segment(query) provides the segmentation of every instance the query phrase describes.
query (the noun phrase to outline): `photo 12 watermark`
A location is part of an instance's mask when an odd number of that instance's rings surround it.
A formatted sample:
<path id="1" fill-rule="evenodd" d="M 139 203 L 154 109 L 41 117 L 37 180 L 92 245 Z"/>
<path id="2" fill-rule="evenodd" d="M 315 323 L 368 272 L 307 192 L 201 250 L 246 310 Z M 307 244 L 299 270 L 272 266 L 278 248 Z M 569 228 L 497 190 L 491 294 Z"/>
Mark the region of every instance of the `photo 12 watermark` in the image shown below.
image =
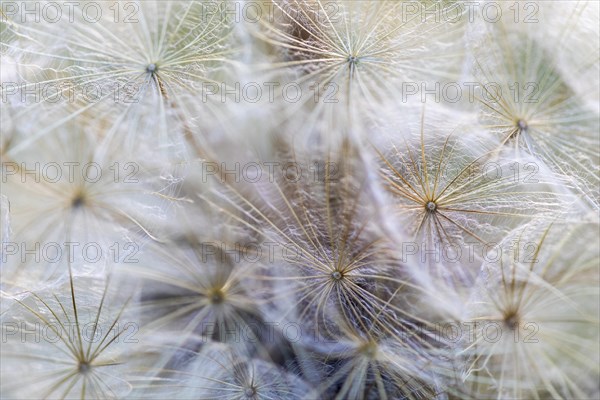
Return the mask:
<path id="1" fill-rule="evenodd" d="M 64 262 L 67 263 L 83 262 L 89 264 L 102 263 L 108 261 L 116 263 L 130 264 L 139 262 L 137 256 L 140 250 L 140 245 L 134 241 L 101 243 L 92 241 L 88 242 L 79 242 L 75 241 L 61 242 L 36 242 L 32 243 L 5 241 L 1 245 L 1 257 L 2 263 L 16 262 L 21 264 L 30 263 L 35 263 L 41 265 L 55 264 Z"/>
<path id="2" fill-rule="evenodd" d="M 24 183 L 43 183 L 47 184 L 60 183 L 71 183 L 82 182 L 87 184 L 91 184 L 109 181 L 113 183 L 136 184 L 140 183 L 138 175 L 141 167 L 135 162 L 126 161 L 124 162 L 115 161 L 109 165 L 103 165 L 95 161 L 87 162 L 72 161 L 50 162 L 20 162 L 20 163 L 8 161 L 2 163 L 1 167 L 2 176 L 1 183 L 7 183 L 10 181 Z"/>
<path id="3" fill-rule="evenodd" d="M 61 342 L 65 343 L 75 343 L 80 340 L 85 343 L 138 343 L 139 339 L 136 336 L 139 330 L 139 324 L 135 322 L 122 322 L 106 323 L 100 324 L 96 322 L 78 323 L 70 321 L 19 322 L 12 322 L 8 321 L 1 324 L 2 330 L 2 343 L 7 343 L 10 341 L 18 341 L 21 343 L 49 343 L 53 344 Z"/>

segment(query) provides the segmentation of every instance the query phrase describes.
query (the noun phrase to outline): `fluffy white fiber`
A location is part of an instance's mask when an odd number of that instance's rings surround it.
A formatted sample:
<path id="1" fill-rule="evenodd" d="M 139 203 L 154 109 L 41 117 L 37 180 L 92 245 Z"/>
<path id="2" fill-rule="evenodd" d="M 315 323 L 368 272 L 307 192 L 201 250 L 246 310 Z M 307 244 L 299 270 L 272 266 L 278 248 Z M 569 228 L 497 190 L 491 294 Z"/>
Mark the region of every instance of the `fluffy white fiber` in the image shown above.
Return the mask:
<path id="1" fill-rule="evenodd" d="M 233 400 L 518 399 L 597 399 L 600 394 L 600 218 L 599 6 L 596 1 L 268 0 L 17 2 L 0 1 L 2 189 L 0 195 L 1 397 L 8 399 L 229 399 Z"/>

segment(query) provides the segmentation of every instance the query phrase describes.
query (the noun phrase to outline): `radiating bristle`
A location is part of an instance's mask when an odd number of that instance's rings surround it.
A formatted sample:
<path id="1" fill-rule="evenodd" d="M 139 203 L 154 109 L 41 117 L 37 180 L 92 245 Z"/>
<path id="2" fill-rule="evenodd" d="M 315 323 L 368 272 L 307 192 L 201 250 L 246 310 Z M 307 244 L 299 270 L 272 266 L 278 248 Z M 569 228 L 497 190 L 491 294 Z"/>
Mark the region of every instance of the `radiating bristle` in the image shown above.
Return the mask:
<path id="1" fill-rule="evenodd" d="M 0 6 L 0 331 L 0 397 L 4 399 L 335 400 L 592 399 L 600 397 L 600 227 L 600 5 L 599 1 L 311 0 L 219 0 L 1 1 Z"/>

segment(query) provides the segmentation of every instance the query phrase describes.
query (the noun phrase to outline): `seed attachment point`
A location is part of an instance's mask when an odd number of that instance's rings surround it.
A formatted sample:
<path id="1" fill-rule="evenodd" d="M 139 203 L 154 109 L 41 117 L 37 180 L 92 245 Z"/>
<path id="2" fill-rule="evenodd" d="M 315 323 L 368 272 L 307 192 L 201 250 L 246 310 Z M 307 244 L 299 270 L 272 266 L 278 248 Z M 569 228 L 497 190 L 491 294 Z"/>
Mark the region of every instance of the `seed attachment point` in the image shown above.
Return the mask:
<path id="1" fill-rule="evenodd" d="M 519 119 L 517 122 L 517 127 L 518 127 L 520 131 L 525 131 L 528 129 L 528 125 L 526 121 L 522 119 Z"/>
<path id="2" fill-rule="evenodd" d="M 74 209 L 78 209 L 84 206 L 85 204 L 85 197 L 83 193 L 79 193 L 74 197 L 72 198 L 71 203 L 71 207 Z"/>
<path id="3" fill-rule="evenodd" d="M 225 293 L 220 289 L 215 289 L 217 290 L 213 290 L 210 294 L 210 302 L 214 305 L 216 305 L 224 303 L 225 299 Z"/>
<path id="4" fill-rule="evenodd" d="M 244 394 L 247 398 L 253 398 L 256 394 L 256 390 L 254 387 L 250 386 L 245 389 Z"/>
<path id="5" fill-rule="evenodd" d="M 434 202 L 432 201 L 428 201 L 426 205 L 426 209 L 430 212 L 432 212 L 436 211 L 437 207 L 437 204 Z"/>
<path id="6" fill-rule="evenodd" d="M 511 311 L 507 313 L 506 313 L 504 317 L 504 323 L 506 327 L 510 330 L 515 330 L 519 328 L 520 322 L 519 316 L 516 311 Z"/>
<path id="7" fill-rule="evenodd" d="M 79 362 L 78 371 L 79 373 L 84 374 L 88 373 L 91 369 L 91 367 L 89 363 L 85 361 L 81 361 Z"/>
<path id="8" fill-rule="evenodd" d="M 154 74 L 157 70 L 158 69 L 156 64 L 155 63 L 151 63 L 146 66 L 146 72 L 150 74 Z"/>

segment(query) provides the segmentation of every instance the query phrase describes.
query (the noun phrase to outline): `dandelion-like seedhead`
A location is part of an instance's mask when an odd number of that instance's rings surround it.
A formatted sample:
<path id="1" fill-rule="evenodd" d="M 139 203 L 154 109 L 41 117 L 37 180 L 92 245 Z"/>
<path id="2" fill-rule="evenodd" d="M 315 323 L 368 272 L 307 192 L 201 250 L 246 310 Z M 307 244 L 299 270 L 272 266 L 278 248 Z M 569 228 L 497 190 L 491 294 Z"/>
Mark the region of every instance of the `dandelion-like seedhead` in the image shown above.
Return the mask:
<path id="1" fill-rule="evenodd" d="M 372 144 L 380 170 L 381 184 L 389 196 L 389 211 L 395 218 L 397 229 L 409 235 L 412 244 L 431 249 L 443 247 L 449 249 L 442 261 L 439 257 L 430 257 L 428 263 L 433 275 L 453 282 L 458 286 L 471 284 L 477 274 L 483 257 L 481 250 L 500 242 L 511 229 L 532 219 L 554 219 L 581 206 L 575 197 L 561 192 L 562 187 L 554 176 L 543 170 L 535 159 L 523 157 L 518 159 L 506 154 L 504 149 L 497 150 L 497 141 L 477 138 L 477 127 L 466 124 L 445 128 L 435 116 L 436 124 L 427 121 L 427 110 L 422 108 L 420 121 L 407 120 L 392 125 L 389 137 Z M 456 262 L 470 247 L 474 249 L 469 260 L 461 260 L 460 266 Z M 402 131 L 396 126 L 405 126 Z M 442 129 L 445 133 L 434 132 Z"/>
<path id="2" fill-rule="evenodd" d="M 364 207 L 362 202 L 367 201 L 373 205 L 378 201 L 369 191 L 370 182 L 364 171 L 357 170 L 356 150 L 348 144 L 338 153 L 325 151 L 323 160 L 300 155 L 294 148 L 284 147 L 281 154 L 294 154 L 297 170 L 306 172 L 301 176 L 274 176 L 272 180 L 259 185 L 255 193 L 245 195 L 229 185 L 233 200 L 220 197 L 219 203 L 208 200 L 216 207 L 256 232 L 264 246 L 268 244 L 275 250 L 261 263 L 258 281 L 262 281 L 263 292 L 269 286 L 271 291 L 260 294 L 274 309 L 268 312 L 277 321 L 301 323 L 314 329 L 317 337 L 321 335 L 328 337 L 339 330 L 340 322 L 365 332 L 375 329 L 387 330 L 392 336 L 396 330 L 387 325 L 403 325 L 403 318 L 412 321 L 419 320 L 418 316 L 402 299 L 420 289 L 405 278 L 405 269 L 385 232 L 377 207 Z M 219 205 L 225 201 L 230 203 L 229 209 Z"/>
<path id="3" fill-rule="evenodd" d="M 79 5 L 73 14 L 80 16 L 73 21 L 62 19 L 57 24 L 50 24 L 51 29 L 41 29 L 33 23 L 15 24 L 9 20 L 7 30 L 13 30 L 19 39 L 3 42 L 2 50 L 16 59 L 24 70 L 30 65 L 36 70 L 32 73 L 21 73 L 17 85 L 39 94 L 23 112 L 31 113 L 52 103 L 62 104 L 70 113 L 65 122 L 82 114 L 87 116 L 92 124 L 115 124 L 108 131 L 110 138 L 129 148 L 135 147 L 139 141 L 152 141 L 160 146 L 177 144 L 183 140 L 190 140 L 189 125 L 198 111 L 192 112 L 188 93 L 203 93 L 206 84 L 223 82 L 238 50 L 234 23 L 225 12 L 228 1 L 213 2 L 209 11 L 205 2 L 199 1 L 184 2 L 146 1 L 123 3 L 98 3 L 98 13 L 103 19 L 91 22 Z M 125 9 L 130 10 L 131 20 L 116 17 L 115 11 Z M 121 129 L 125 123 L 128 127 L 115 138 L 117 128 Z M 41 57 L 49 64 L 41 66 L 36 60 Z M 33 134 L 34 138 L 44 136 L 46 130 Z M 40 97 L 39 91 L 50 94 Z"/>
<path id="4" fill-rule="evenodd" d="M 402 3 L 388 1 L 378 2 L 337 1 L 333 2 L 295 0 L 275 3 L 273 22 L 265 19 L 265 40 L 282 53 L 283 57 L 294 67 L 308 74 L 315 74 L 325 78 L 323 83 L 340 79 L 355 80 L 353 84 L 359 88 L 361 80 L 369 84 L 369 79 L 377 79 L 377 73 L 387 75 L 404 74 L 404 77 L 412 77 L 419 73 L 423 75 L 434 74 L 439 71 L 427 71 L 418 67 L 424 54 L 432 49 L 423 49 L 419 45 L 426 33 L 441 35 L 442 30 L 455 26 L 431 23 L 433 18 L 428 17 L 423 22 L 419 16 L 409 17 L 402 14 Z M 423 4 L 424 11 L 434 10 L 433 4 Z M 423 26 L 430 27 L 430 31 L 420 30 Z"/>
<path id="5" fill-rule="evenodd" d="M 111 289 L 110 282 L 93 277 L 75 277 L 70 274 L 68 280 L 40 293 L 28 293 L 21 296 L 3 301 L 15 301 L 14 306 L 3 315 L 3 329 L 2 372 L 3 380 L 2 397 L 26 399 L 31 398 L 77 398 L 81 399 L 98 398 L 122 398 L 132 390 L 125 375 L 131 358 L 131 350 L 127 344 L 133 343 L 132 334 L 138 325 L 123 318 L 127 301 L 119 300 Z"/>
<path id="6" fill-rule="evenodd" d="M 281 398 L 298 399 L 303 399 L 310 387 L 298 377 L 288 373 L 266 361 L 250 357 L 220 343 L 207 343 L 198 351 L 187 351 L 186 355 L 181 357 L 181 361 L 172 369 L 163 370 L 163 376 L 158 382 L 155 389 L 143 393 L 143 398 L 162 398 L 166 395 L 175 395 L 184 398 L 195 398 L 206 399 L 215 398 L 253 400 Z"/>
<path id="7" fill-rule="evenodd" d="M 486 24 L 479 41 L 475 41 L 475 75 L 484 89 L 480 99 L 483 124 L 498 136 L 502 143 L 515 148 L 517 155 L 521 150 L 530 153 L 557 173 L 570 177 L 575 191 L 590 204 L 597 208 L 598 196 L 598 154 L 595 150 L 600 142 L 598 111 L 589 107 L 588 96 L 594 96 L 598 91 L 598 79 L 590 80 L 588 90 L 583 93 L 579 92 L 572 86 L 570 77 L 560 68 L 556 53 L 560 53 L 562 48 L 569 45 L 568 36 L 573 34 L 571 26 L 564 26 L 560 36 L 551 48 L 547 46 L 547 39 L 534 30 L 525 30 L 513 24 Z M 581 60 L 577 74 L 587 74 L 586 70 L 597 68 L 588 60 Z M 570 17 L 576 21 L 581 10 L 574 9 Z M 589 55 L 593 59 L 598 57 L 598 50 Z M 489 41 L 490 35 L 498 37 L 499 41 Z M 492 45 L 493 50 L 481 48 Z"/>
<path id="8" fill-rule="evenodd" d="M 11 229 L 13 233 L 11 240 L 14 249 L 4 248 L 3 258 L 7 265 L 4 271 L 5 282 L 20 286 L 22 281 L 32 283 L 39 275 L 51 280 L 65 275 L 66 270 L 60 267 L 68 257 L 73 262 L 85 262 L 89 268 L 101 268 L 102 261 L 119 260 L 125 255 L 135 252 L 148 240 L 161 241 L 154 231 L 156 221 L 166 216 L 169 207 L 168 200 L 177 187 L 177 168 L 165 170 L 159 163 L 153 166 L 145 160 L 134 158 L 112 146 L 107 149 L 97 145 L 97 129 L 68 124 L 69 130 L 58 130 L 13 158 L 7 156 L 3 166 L 3 191 L 11 202 Z M 24 141 L 28 136 L 22 135 Z"/>
<path id="9" fill-rule="evenodd" d="M 588 398 L 597 388 L 597 383 L 583 371 L 598 371 L 598 311 L 599 255 L 596 247 L 575 252 L 571 244 L 594 236 L 598 227 L 596 223 L 586 223 L 567 229 L 561 224 L 527 227 L 508 237 L 509 241 L 527 241 L 533 245 L 526 257 L 516 261 L 514 252 L 507 253 L 496 263 L 484 265 L 479 288 L 467 310 L 468 323 L 492 326 L 497 330 L 492 340 L 478 332 L 472 342 L 464 344 L 459 350 L 467 356 L 463 377 L 474 396 L 553 398 Z"/>
<path id="10" fill-rule="evenodd" d="M 128 266 L 125 272 L 131 277 L 145 278 L 141 293 L 140 312 L 146 322 L 143 332 L 152 335 L 159 327 L 164 331 L 171 330 L 177 334 L 183 344 L 192 337 L 202 337 L 205 341 L 212 340 L 231 343 L 232 346 L 239 346 L 249 353 L 252 348 L 260 345 L 260 335 L 266 333 L 258 328 L 262 322 L 260 313 L 245 284 L 253 272 L 252 265 L 241 263 L 234 253 L 235 246 L 234 242 L 217 242 L 215 237 L 207 237 L 185 245 L 179 245 L 177 251 L 169 250 L 174 244 L 163 245 L 158 249 L 154 249 L 150 252 L 151 258 L 141 260 L 141 264 Z M 225 246 L 230 250 L 226 253 Z"/>
<path id="11" fill-rule="evenodd" d="M 353 0 L 44 1 L 0 1 L 0 154 L 2 159 L 0 197 L 0 377 L 2 398 L 308 400 L 442 399 L 485 398 L 545 399 L 598 398 L 600 267 L 598 233 L 600 120 L 599 5 L 594 1 L 496 2 Z"/>
<path id="12" fill-rule="evenodd" d="M 327 373 L 325 378 L 319 377 L 316 388 L 310 397 L 341 399 L 347 398 L 382 399 L 404 398 L 409 399 L 432 398 L 438 389 L 427 369 L 433 353 L 428 352 L 436 345 L 424 336 L 406 332 L 402 338 L 373 330 L 365 334 L 346 326 L 342 331 L 335 344 L 330 344 L 329 348 L 317 348 L 311 354 L 311 362 Z"/>
<path id="13" fill-rule="evenodd" d="M 332 130 L 331 123 L 339 127 L 345 122 L 348 129 L 353 129 L 355 123 L 370 116 L 362 110 L 385 104 L 389 98 L 398 99 L 400 94 L 397 89 L 401 82 L 432 82 L 439 79 L 448 80 L 459 75 L 462 52 L 456 41 L 462 34 L 463 24 L 440 23 L 433 20 L 435 4 L 431 3 L 417 4 L 425 14 L 407 15 L 403 2 L 389 1 L 370 2 L 350 0 L 346 1 L 295 0 L 282 2 L 273 0 L 271 18 L 265 18 L 257 36 L 271 45 L 277 57 L 269 67 L 293 74 L 290 79 L 298 83 L 306 90 L 310 90 L 316 96 L 304 96 L 302 100 L 312 109 L 312 114 L 321 116 L 308 121 L 321 129 Z M 291 119 L 297 111 L 296 105 L 288 107 Z M 437 48 L 422 45 L 425 41 L 436 43 Z M 308 122 L 304 118 L 300 124 L 306 126 Z"/>

